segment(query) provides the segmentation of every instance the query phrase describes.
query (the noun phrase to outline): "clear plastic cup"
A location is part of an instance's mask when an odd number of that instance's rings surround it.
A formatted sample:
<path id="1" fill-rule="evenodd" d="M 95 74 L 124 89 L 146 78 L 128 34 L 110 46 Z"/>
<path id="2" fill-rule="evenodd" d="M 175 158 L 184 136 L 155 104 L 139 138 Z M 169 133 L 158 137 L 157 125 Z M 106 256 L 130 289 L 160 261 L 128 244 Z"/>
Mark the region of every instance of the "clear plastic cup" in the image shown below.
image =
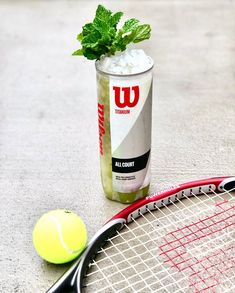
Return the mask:
<path id="1" fill-rule="evenodd" d="M 99 147 L 100 145 L 100 160 L 101 178 L 104 192 L 107 198 L 125 203 L 130 203 L 147 195 L 150 184 L 150 166 L 151 144 L 152 106 L 152 74 L 153 62 L 150 56 L 151 65 L 148 70 L 136 74 L 122 75 L 108 73 L 101 70 L 96 61 L 98 103 Z"/>

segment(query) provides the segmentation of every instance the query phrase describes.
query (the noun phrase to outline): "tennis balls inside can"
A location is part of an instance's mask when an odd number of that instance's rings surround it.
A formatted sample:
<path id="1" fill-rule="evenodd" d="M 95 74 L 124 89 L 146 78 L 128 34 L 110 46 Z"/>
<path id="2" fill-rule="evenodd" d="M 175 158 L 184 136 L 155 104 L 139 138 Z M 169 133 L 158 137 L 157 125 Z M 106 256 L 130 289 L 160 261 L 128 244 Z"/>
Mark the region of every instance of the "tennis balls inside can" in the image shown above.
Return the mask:
<path id="1" fill-rule="evenodd" d="M 87 236 L 86 227 L 84 223 L 80 217 L 74 213 L 70 211 L 66 210 L 54 210 L 45 214 L 39 219 L 34 228 L 33 233 L 33 243 L 38 255 L 48 262 L 56 264 L 60 264 L 68 262 L 76 258 L 84 249 L 86 245 L 87 241 Z"/>

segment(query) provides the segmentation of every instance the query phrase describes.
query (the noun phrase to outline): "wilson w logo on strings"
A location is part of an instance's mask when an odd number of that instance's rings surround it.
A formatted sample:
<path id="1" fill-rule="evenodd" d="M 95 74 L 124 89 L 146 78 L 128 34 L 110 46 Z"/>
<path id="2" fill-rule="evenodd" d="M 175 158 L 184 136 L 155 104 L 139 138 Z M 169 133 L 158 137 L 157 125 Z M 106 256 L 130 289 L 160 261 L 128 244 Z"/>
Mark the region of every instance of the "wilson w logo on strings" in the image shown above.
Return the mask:
<path id="1" fill-rule="evenodd" d="M 122 109 L 126 107 L 132 108 L 136 106 L 139 100 L 140 93 L 139 88 L 139 86 L 125 87 L 121 87 L 113 86 L 113 88 L 115 96 L 115 103 L 118 108 L 122 108 Z"/>

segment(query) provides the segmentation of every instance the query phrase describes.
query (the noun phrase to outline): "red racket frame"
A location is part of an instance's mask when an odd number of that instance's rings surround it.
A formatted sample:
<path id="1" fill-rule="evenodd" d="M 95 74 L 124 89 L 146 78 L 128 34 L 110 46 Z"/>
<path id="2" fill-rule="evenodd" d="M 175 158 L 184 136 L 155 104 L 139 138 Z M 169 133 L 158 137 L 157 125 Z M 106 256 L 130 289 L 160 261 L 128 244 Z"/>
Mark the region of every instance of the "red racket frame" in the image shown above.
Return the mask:
<path id="1" fill-rule="evenodd" d="M 128 222 L 128 216 L 134 212 L 142 207 L 147 205 L 150 203 L 155 202 L 173 195 L 178 193 L 184 190 L 191 189 L 195 187 L 202 187 L 208 185 L 214 186 L 214 191 L 219 191 L 219 192 L 223 191 L 224 186 L 229 183 L 235 181 L 235 177 L 231 176 L 230 177 L 226 176 L 227 177 L 218 177 L 193 181 L 192 181 L 178 185 L 152 195 L 146 197 L 135 202 L 111 218 L 109 222 L 115 219 L 119 219 L 120 218 L 124 219 Z"/>

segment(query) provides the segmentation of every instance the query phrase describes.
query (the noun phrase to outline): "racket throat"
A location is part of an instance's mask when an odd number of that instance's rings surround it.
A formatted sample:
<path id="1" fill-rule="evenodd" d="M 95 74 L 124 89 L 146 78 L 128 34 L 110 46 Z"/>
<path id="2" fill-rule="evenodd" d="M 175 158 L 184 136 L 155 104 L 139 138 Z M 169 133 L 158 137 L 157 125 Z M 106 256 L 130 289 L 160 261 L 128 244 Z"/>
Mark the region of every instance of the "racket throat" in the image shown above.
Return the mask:
<path id="1" fill-rule="evenodd" d="M 126 222 L 126 220 L 121 218 L 120 219 L 116 219 L 109 222 L 104 225 L 102 229 L 97 232 L 91 240 L 86 250 L 82 256 L 77 270 L 76 278 L 73 279 L 74 285 L 75 288 L 77 293 L 81 293 L 83 288 L 84 288 L 83 280 L 86 276 L 87 271 L 89 267 L 89 265 L 93 260 L 100 248 L 112 237 L 117 234 L 117 232 L 121 230 Z"/>

